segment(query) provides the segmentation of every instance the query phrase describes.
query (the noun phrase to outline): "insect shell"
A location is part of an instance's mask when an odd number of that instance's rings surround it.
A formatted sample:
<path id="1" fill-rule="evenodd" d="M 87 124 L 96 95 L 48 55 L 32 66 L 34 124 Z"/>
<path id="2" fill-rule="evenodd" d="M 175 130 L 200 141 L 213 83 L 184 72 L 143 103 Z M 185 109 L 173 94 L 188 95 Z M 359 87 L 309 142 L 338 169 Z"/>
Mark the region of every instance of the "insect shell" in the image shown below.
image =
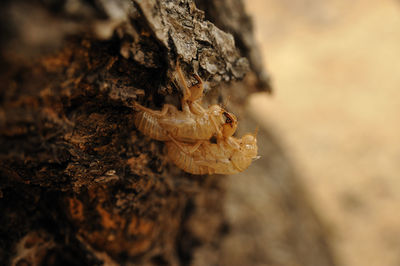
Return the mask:
<path id="1" fill-rule="evenodd" d="M 153 110 L 134 102 L 134 107 L 137 111 L 134 122 L 138 130 L 151 138 L 161 141 L 170 141 L 172 138 L 178 141 L 191 142 L 195 142 L 199 140 L 208 140 L 215 135 L 218 138 L 232 136 L 236 129 L 237 125 L 237 119 L 233 114 L 226 112 L 220 105 L 213 105 L 206 109 L 201 106 L 201 102 L 203 95 L 203 83 L 201 79 L 198 75 L 193 75 L 198 82 L 189 88 L 186 83 L 178 61 L 177 66 L 177 71 L 180 83 L 184 93 L 181 103 L 183 111 L 179 111 L 175 106 L 169 104 L 165 104 L 161 111 Z"/>
<path id="2" fill-rule="evenodd" d="M 199 140 L 208 140 L 214 136 L 218 138 L 231 136 L 235 131 L 237 127 L 237 118 L 232 114 L 227 112 L 218 105 L 212 105 L 200 115 L 193 114 L 192 112 L 186 111 L 179 111 L 174 105 L 165 104 L 161 111 L 152 110 L 136 104 L 136 108 L 142 110 L 135 114 L 134 122 L 137 129 L 147 136 L 160 141 L 168 141 L 172 138 L 178 141 L 189 142 L 196 142 Z"/>
<path id="3" fill-rule="evenodd" d="M 238 139 L 234 137 L 229 137 L 221 140 L 216 143 L 212 143 L 208 141 L 202 142 L 200 144 L 186 143 L 179 143 L 179 146 L 173 141 L 166 142 L 169 157 L 173 163 L 186 172 L 197 175 L 210 174 L 235 174 L 243 171 L 249 167 L 253 160 L 257 159 L 258 146 L 255 134 L 245 134 L 242 138 Z M 196 145 L 200 145 L 197 147 L 193 147 Z"/>

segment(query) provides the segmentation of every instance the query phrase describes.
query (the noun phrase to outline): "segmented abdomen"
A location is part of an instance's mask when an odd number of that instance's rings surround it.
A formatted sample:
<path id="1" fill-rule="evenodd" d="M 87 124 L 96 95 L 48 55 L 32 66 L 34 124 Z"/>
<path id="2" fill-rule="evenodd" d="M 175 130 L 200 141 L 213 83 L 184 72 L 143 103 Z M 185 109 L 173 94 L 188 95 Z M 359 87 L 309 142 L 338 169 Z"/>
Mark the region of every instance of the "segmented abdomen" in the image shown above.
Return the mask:
<path id="1" fill-rule="evenodd" d="M 181 141 L 194 142 L 198 140 L 209 140 L 214 134 L 215 133 L 214 126 L 210 125 L 210 123 L 204 124 L 205 123 L 200 123 L 197 121 L 191 125 L 183 126 L 177 128 L 177 133 L 175 137 Z"/>
<path id="2" fill-rule="evenodd" d="M 137 112 L 135 115 L 134 123 L 135 123 L 136 128 L 140 131 L 145 135 L 151 138 L 161 141 L 167 141 L 171 139 L 168 136 L 168 132 L 160 126 L 159 121 L 157 118 L 146 112 Z"/>
<path id="3" fill-rule="evenodd" d="M 166 142 L 166 147 L 167 145 L 169 159 L 177 166 L 186 172 L 199 175 L 208 174 L 235 174 L 244 170 L 251 164 L 251 160 L 241 159 L 237 158 L 236 160 L 240 165 L 237 169 L 231 160 L 235 160 L 234 156 L 229 156 L 236 151 L 231 149 L 227 150 L 220 150 L 221 147 L 216 144 L 206 143 L 202 145 L 192 154 L 185 153 L 182 149 L 172 142 Z M 189 144 L 179 143 L 185 150 L 189 151 L 194 144 Z M 239 153 L 237 157 L 241 157 Z"/>
<path id="4" fill-rule="evenodd" d="M 171 161 L 177 166 L 186 172 L 193 174 L 199 175 L 210 174 L 214 174 L 213 169 L 206 166 L 201 166 L 197 164 L 196 164 L 193 153 L 192 155 L 187 154 L 180 149 L 175 143 L 171 142 L 166 142 L 166 144 L 168 152 L 168 156 Z M 188 146 L 182 143 L 181 143 L 184 148 L 187 148 Z M 199 151 L 194 152 L 198 154 Z M 198 148 L 201 149 L 201 147 Z"/>
<path id="5" fill-rule="evenodd" d="M 134 121 L 136 128 L 148 137 L 161 141 L 167 141 L 171 140 L 170 136 L 178 141 L 193 142 L 200 140 L 209 140 L 214 135 L 216 130 L 214 125 L 207 119 L 209 117 L 203 117 L 199 119 L 193 119 L 182 120 L 179 118 L 170 117 L 166 119 L 145 111 L 136 112 Z"/>

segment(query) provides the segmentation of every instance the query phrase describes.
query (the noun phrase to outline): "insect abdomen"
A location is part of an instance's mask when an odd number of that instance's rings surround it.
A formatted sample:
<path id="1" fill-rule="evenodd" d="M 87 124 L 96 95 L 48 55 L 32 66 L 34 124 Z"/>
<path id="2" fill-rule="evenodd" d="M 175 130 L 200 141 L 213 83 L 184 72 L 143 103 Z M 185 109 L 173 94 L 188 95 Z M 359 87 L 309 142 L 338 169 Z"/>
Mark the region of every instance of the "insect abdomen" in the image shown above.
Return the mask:
<path id="1" fill-rule="evenodd" d="M 146 112 L 138 112 L 135 116 L 135 125 L 139 131 L 140 131 L 145 135 L 151 138 L 161 141 L 165 141 L 169 140 L 168 134 L 167 131 L 162 128 L 159 123 L 157 118 Z"/>
<path id="2" fill-rule="evenodd" d="M 186 172 L 197 175 L 212 174 L 212 173 L 208 167 L 204 166 L 197 165 L 194 159 L 191 155 L 184 153 L 175 143 L 171 142 L 166 142 L 169 157 L 176 166 L 177 166 Z"/>
<path id="3" fill-rule="evenodd" d="M 212 136 L 214 133 L 214 127 L 208 123 L 200 123 L 203 121 L 196 121 L 196 123 L 190 127 L 186 127 L 183 132 L 179 135 L 185 139 L 185 141 L 193 142 L 193 140 L 209 140 Z"/>

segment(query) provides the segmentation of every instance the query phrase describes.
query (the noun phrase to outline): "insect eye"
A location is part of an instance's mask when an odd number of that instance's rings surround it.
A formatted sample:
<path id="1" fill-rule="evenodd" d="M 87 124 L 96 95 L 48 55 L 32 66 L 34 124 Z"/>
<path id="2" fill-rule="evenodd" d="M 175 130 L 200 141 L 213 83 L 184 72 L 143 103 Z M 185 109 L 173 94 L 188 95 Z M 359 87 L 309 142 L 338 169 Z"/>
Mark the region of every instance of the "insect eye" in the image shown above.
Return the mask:
<path id="1" fill-rule="evenodd" d="M 226 112 L 223 113 L 223 114 L 226 118 L 225 122 L 229 124 L 231 124 L 233 121 L 229 114 Z"/>

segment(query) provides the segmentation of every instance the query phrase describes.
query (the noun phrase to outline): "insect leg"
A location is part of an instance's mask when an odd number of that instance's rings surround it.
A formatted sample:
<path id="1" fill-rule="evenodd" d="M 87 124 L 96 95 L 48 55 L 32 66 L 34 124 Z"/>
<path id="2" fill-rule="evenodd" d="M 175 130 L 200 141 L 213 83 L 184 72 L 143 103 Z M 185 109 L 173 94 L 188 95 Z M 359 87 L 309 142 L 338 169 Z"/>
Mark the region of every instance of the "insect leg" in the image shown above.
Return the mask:
<path id="1" fill-rule="evenodd" d="M 178 74 L 180 81 L 184 88 L 183 96 L 182 101 L 182 103 L 187 101 L 187 100 L 191 98 L 191 93 L 187 85 L 182 72 L 181 70 L 179 61 L 177 61 L 176 66 Z"/>
<path id="2" fill-rule="evenodd" d="M 224 165 L 212 160 L 195 160 L 194 164 L 198 166 L 199 167 L 206 167 L 207 170 L 209 174 L 220 173 L 222 173 L 226 174 L 226 170 Z"/>
<path id="3" fill-rule="evenodd" d="M 204 141 L 199 141 L 194 145 L 193 145 L 189 151 L 189 154 L 193 154 L 200 146 L 203 142 Z"/>
<path id="4" fill-rule="evenodd" d="M 218 125 L 214 118 L 212 117 L 211 116 L 211 120 L 215 128 L 217 133 L 217 137 L 218 139 L 222 139 L 223 137 L 221 130 Z"/>
<path id="5" fill-rule="evenodd" d="M 203 107 L 197 102 L 192 102 L 191 106 L 190 104 L 190 109 L 192 112 L 193 113 L 197 115 L 201 115 L 205 113 L 205 111 Z"/>
<path id="6" fill-rule="evenodd" d="M 190 107 L 191 111 L 195 114 L 200 115 L 204 114 L 205 112 L 204 108 L 200 105 L 203 95 L 204 88 L 203 86 L 203 82 L 201 78 L 196 74 L 194 74 L 195 79 L 199 82 L 189 88 L 191 95 L 190 100 L 191 102 Z"/>
<path id="7" fill-rule="evenodd" d="M 199 84 L 202 88 L 203 86 L 203 82 L 199 75 L 195 73 L 194 76 L 194 77 L 198 82 L 198 86 Z"/>
<path id="8" fill-rule="evenodd" d="M 199 75 L 195 73 L 194 76 L 194 77 L 198 82 L 198 83 L 194 85 L 189 88 L 191 92 L 191 100 L 193 101 L 197 100 L 202 99 L 203 95 L 204 88 L 202 79 L 201 79 Z"/>
<path id="9" fill-rule="evenodd" d="M 228 145 L 228 146 L 234 150 L 239 151 L 240 149 L 240 144 L 236 141 L 234 137 L 228 137 L 227 139 L 226 137 L 226 142 Z"/>
<path id="10" fill-rule="evenodd" d="M 189 149 L 185 149 L 181 144 L 180 142 L 179 142 L 169 134 L 168 135 L 168 136 L 175 145 L 184 153 L 188 155 L 190 155 L 194 153 L 200 146 L 203 142 L 204 141 L 199 141 L 190 148 Z"/>
<path id="11" fill-rule="evenodd" d="M 238 170 L 236 171 L 242 172 L 245 170 L 243 169 L 242 169 L 232 160 L 231 162 L 234 169 Z"/>

